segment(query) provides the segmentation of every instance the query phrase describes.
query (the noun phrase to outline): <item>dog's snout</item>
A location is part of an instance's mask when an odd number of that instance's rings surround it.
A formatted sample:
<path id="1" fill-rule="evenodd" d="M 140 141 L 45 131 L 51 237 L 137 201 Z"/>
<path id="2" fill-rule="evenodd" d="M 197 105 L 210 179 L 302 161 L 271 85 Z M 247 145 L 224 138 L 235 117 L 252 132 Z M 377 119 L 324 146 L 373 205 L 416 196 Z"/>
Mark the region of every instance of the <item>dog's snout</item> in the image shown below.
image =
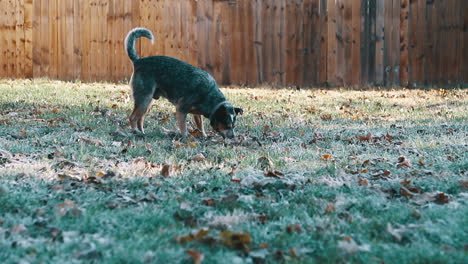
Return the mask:
<path id="1" fill-rule="evenodd" d="M 224 130 L 219 133 L 225 138 L 227 138 L 231 139 L 235 137 L 235 134 L 233 130 L 231 129 L 229 130 Z"/>

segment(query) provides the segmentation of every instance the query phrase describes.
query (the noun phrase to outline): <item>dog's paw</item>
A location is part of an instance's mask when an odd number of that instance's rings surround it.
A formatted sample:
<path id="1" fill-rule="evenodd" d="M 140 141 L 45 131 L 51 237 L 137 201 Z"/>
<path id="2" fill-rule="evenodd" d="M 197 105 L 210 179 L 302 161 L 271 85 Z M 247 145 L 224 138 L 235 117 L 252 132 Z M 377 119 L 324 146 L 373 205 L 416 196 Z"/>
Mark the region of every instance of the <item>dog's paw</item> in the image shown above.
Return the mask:
<path id="1" fill-rule="evenodd" d="M 145 135 L 145 133 L 141 131 L 137 130 L 133 130 L 132 133 L 133 134 L 138 137 L 144 137 Z"/>

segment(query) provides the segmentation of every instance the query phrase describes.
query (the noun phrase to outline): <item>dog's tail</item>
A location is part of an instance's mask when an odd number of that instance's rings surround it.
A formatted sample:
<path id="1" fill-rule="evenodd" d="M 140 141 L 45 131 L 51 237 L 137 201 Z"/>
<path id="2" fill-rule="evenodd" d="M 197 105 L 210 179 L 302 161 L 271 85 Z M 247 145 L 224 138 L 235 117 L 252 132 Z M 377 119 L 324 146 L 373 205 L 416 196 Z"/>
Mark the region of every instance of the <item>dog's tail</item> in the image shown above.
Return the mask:
<path id="1" fill-rule="evenodd" d="M 135 28 L 129 32 L 125 40 L 125 51 L 126 49 L 128 55 L 132 62 L 136 61 L 139 57 L 134 47 L 135 42 L 138 38 L 143 37 L 145 37 L 151 40 L 152 44 L 154 40 L 154 37 L 150 30 L 149 30 L 145 28 Z"/>

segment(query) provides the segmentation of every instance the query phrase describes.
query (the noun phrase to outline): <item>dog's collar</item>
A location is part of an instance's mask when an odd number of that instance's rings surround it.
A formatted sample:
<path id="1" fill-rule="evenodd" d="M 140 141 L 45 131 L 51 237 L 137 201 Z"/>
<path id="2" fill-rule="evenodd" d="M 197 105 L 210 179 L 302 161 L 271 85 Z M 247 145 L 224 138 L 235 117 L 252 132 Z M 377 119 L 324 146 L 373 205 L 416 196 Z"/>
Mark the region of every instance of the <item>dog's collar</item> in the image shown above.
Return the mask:
<path id="1" fill-rule="evenodd" d="M 228 101 L 224 100 L 226 101 L 223 101 L 216 105 L 213 109 L 210 115 L 209 116 L 209 120 L 211 121 L 213 116 L 215 113 L 219 108 L 220 107 L 224 104 L 228 103 Z"/>

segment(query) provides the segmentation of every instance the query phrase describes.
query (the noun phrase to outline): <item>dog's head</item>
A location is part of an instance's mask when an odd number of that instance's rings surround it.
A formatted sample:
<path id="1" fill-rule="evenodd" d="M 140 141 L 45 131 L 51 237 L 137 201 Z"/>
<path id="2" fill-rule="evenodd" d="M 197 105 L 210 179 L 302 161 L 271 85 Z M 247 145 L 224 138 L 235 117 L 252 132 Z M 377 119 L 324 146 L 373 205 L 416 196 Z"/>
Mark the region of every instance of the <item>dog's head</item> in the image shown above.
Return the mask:
<path id="1" fill-rule="evenodd" d="M 210 123 L 213 129 L 223 136 L 223 138 L 234 138 L 235 135 L 233 130 L 235 126 L 237 114 L 243 114 L 243 110 L 241 108 L 237 108 L 228 103 L 226 103 L 219 106 L 212 115 L 210 119 Z"/>

